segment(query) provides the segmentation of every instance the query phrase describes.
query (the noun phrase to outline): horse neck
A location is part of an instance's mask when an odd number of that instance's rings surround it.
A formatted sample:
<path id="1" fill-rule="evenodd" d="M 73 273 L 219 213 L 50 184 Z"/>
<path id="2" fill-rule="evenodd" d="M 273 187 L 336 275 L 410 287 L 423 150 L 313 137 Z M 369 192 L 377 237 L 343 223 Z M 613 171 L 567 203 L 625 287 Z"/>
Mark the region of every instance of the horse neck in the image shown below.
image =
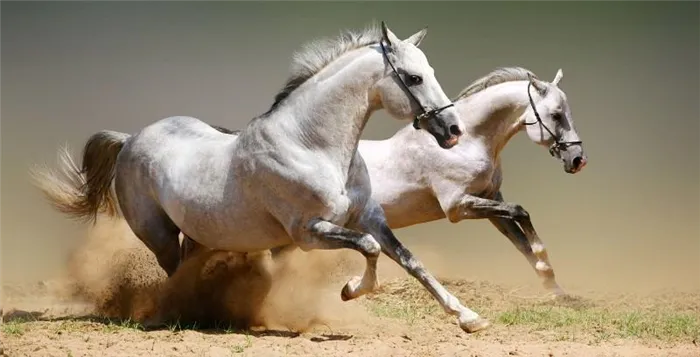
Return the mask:
<path id="1" fill-rule="evenodd" d="M 292 93 L 295 97 L 286 108 L 280 108 L 280 120 L 277 124 L 299 135 L 299 144 L 309 149 L 326 153 L 342 166 L 348 167 L 356 151 L 361 134 L 372 112 L 378 109 L 370 100 L 369 92 L 382 75 L 384 70 L 379 52 L 365 48 L 353 51 L 336 60 Z M 289 120 L 288 116 L 293 116 L 295 120 Z"/>
<path id="2" fill-rule="evenodd" d="M 461 114 L 460 116 L 464 124 L 468 136 L 481 141 L 487 148 L 494 159 L 498 159 L 502 151 L 515 134 L 521 131 L 524 127 L 520 119 L 529 104 L 527 93 L 527 81 L 512 81 L 490 87 L 458 101 L 457 107 Z"/>

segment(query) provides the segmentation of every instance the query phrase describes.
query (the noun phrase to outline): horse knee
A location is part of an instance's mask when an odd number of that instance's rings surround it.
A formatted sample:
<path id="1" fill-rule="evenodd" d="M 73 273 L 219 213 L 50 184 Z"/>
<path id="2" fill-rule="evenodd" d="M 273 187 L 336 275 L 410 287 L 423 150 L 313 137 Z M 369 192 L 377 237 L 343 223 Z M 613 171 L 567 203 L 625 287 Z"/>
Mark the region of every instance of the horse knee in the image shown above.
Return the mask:
<path id="1" fill-rule="evenodd" d="M 515 219 L 520 220 L 530 220 L 530 215 L 528 211 L 524 209 L 521 205 L 517 204 L 513 204 L 511 207 L 511 214 Z"/>
<path id="2" fill-rule="evenodd" d="M 381 252 L 381 246 L 377 240 L 373 236 L 369 234 L 365 234 L 359 240 L 358 244 L 363 251 L 363 254 L 368 257 L 377 257 Z"/>
<path id="3" fill-rule="evenodd" d="M 449 222 L 453 223 L 457 223 L 461 221 L 463 216 L 460 209 L 458 205 L 454 205 L 447 208 L 449 209 L 444 210 L 444 213 Z"/>

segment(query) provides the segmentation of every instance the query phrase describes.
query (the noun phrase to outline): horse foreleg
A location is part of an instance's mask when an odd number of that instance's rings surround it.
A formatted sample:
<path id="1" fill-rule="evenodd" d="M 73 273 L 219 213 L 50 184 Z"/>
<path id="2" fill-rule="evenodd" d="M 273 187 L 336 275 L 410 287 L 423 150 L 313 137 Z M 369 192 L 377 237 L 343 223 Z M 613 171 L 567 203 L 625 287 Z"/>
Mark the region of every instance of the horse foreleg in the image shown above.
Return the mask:
<path id="1" fill-rule="evenodd" d="M 506 235 L 526 258 L 544 280 L 544 285 L 556 295 L 560 296 L 565 294 L 555 281 L 553 269 L 544 246 L 533 226 L 528 212 L 521 206 L 517 204 L 504 202 L 502 195 L 499 191 L 493 200 L 469 195 L 465 195 L 447 210 L 447 216 L 453 224 L 464 219 L 481 219 L 486 218 L 490 220 L 502 234 Z"/>
<path id="2" fill-rule="evenodd" d="M 433 296 L 447 313 L 457 317 L 459 326 L 466 332 L 471 333 L 487 328 L 490 324 L 488 320 L 481 317 L 475 312 L 461 304 L 459 300 L 447 290 L 395 236 L 389 227 L 382 209 L 371 201 L 369 209 L 365 211 L 360 220 L 359 225 L 370 232 L 377 240 L 381 246 L 382 252 L 397 263 L 412 276 L 418 280 Z"/>
<path id="3" fill-rule="evenodd" d="M 347 248 L 355 250 L 364 255 L 366 259 L 366 266 L 365 271 L 362 277 L 353 277 L 344 287 L 341 292 L 341 299 L 345 301 L 356 298 L 372 291 L 378 287 L 376 273 L 376 268 L 378 257 L 381 251 L 378 243 L 372 235 L 342 227 L 327 221 L 319 219 L 311 219 L 293 238 L 296 244 L 304 251 L 308 251 L 314 249 L 332 250 L 337 249 Z"/>
<path id="4" fill-rule="evenodd" d="M 538 259 L 534 254 L 524 233 L 516 223 L 512 220 L 501 218 L 489 218 L 490 222 L 504 235 L 509 239 L 518 250 L 523 254 L 535 271 L 543 280 L 543 284 L 546 289 L 550 291 L 556 296 L 562 296 L 566 295 L 565 291 L 560 287 L 556 281 L 553 269 L 545 271 L 538 270 L 536 266 Z M 550 264 L 547 260 L 546 264 Z"/>

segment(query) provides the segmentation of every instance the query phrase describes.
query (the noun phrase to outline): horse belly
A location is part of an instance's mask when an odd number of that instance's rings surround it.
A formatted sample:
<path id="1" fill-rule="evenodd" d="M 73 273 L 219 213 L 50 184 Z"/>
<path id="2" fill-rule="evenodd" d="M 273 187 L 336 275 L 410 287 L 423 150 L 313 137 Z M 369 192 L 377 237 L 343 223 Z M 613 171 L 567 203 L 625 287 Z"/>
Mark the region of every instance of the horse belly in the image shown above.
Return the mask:
<path id="1" fill-rule="evenodd" d="M 212 249 L 216 249 L 240 252 L 251 252 L 265 250 L 278 246 L 288 244 L 290 240 L 286 233 L 268 213 L 254 201 L 246 200 L 247 196 L 241 193 L 235 185 L 228 185 L 219 179 L 205 180 L 206 175 L 195 176 L 207 182 L 192 181 L 189 186 L 176 185 L 162 190 L 159 195 L 164 209 L 176 225 L 185 234 L 201 244 Z"/>
<path id="2" fill-rule="evenodd" d="M 415 191 L 408 191 L 392 197 L 379 195 L 373 197 L 378 200 L 384 211 L 386 216 L 387 222 L 390 228 L 396 229 L 422 223 L 443 219 L 445 215 L 439 203 L 430 190 L 419 190 Z"/>
<path id="3" fill-rule="evenodd" d="M 200 244 L 213 249 L 241 252 L 256 252 L 290 244 L 291 240 L 286 232 L 276 220 L 268 214 L 260 212 L 247 212 L 242 215 L 209 214 L 201 216 L 189 215 L 182 224 L 182 231 Z M 218 212 L 225 212 L 224 209 Z"/>
<path id="4" fill-rule="evenodd" d="M 204 245 L 216 249 L 239 252 L 257 252 L 291 244 L 292 242 L 285 230 L 281 228 L 278 222 L 271 219 L 267 220 L 259 221 L 255 224 L 241 224 L 237 226 L 233 226 L 221 232 L 215 232 L 203 236 L 201 240 Z"/>

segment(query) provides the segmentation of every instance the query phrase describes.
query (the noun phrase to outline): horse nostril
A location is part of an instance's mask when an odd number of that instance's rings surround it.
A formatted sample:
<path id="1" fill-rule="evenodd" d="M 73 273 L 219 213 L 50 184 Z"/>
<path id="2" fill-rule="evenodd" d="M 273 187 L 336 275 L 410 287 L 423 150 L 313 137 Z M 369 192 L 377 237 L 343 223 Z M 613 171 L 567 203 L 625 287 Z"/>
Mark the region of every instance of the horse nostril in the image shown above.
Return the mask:
<path id="1" fill-rule="evenodd" d="M 460 130 L 458 125 L 451 125 L 449 129 L 451 134 L 456 136 L 460 136 L 462 133 L 462 131 Z"/>
<path id="2" fill-rule="evenodd" d="M 583 160 L 582 157 L 578 156 L 574 158 L 572 162 L 574 168 L 579 168 L 581 165 Z"/>

